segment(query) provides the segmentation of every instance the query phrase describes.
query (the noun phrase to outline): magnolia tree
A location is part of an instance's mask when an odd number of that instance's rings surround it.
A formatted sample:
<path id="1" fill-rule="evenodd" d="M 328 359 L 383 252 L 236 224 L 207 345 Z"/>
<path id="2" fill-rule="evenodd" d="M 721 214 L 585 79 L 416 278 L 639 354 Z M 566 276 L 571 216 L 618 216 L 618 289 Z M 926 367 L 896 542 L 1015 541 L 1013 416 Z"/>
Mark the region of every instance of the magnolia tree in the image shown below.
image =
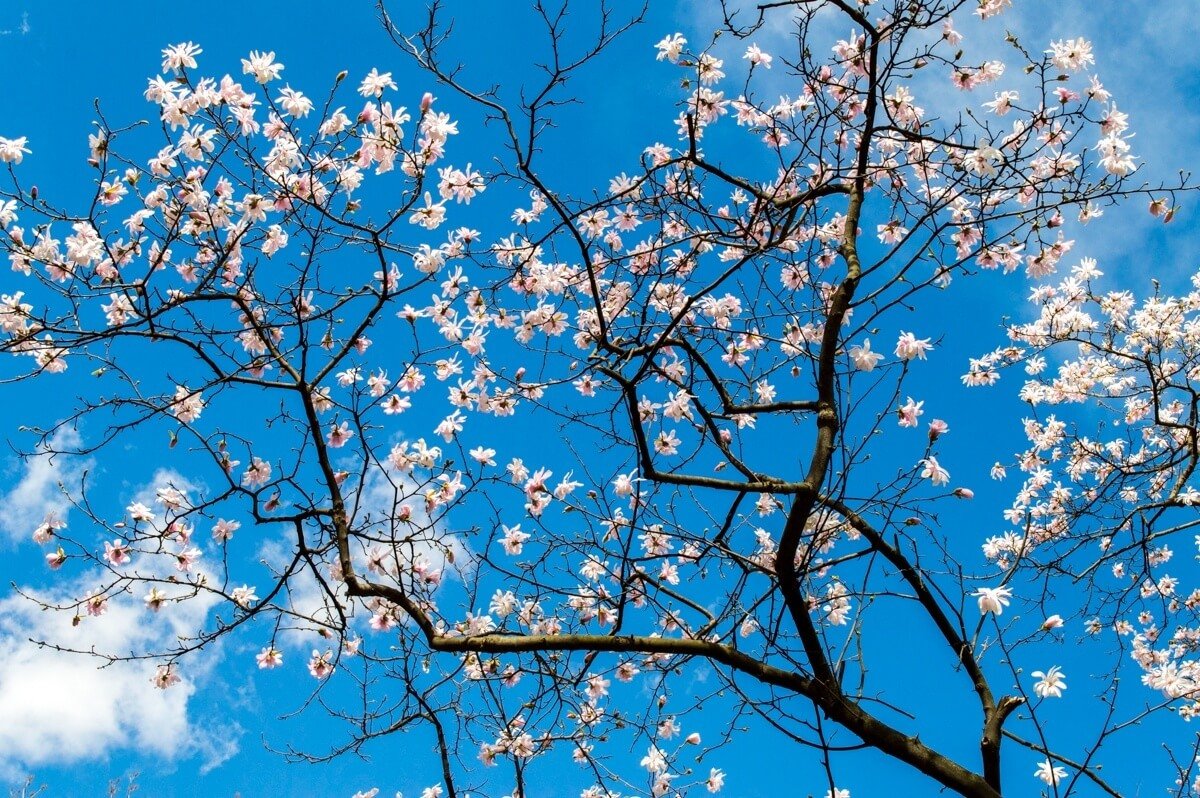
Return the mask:
<path id="1" fill-rule="evenodd" d="M 165 650 L 87 652 L 111 660 L 136 659 L 163 690 L 189 677 L 189 663 L 223 637 L 255 641 L 245 667 L 311 673 L 312 710 L 349 721 L 330 750 L 292 752 L 310 760 L 361 749 L 374 738 L 423 727 L 435 741 L 441 780 L 424 795 L 538 795 L 574 759 L 585 798 L 747 791 L 755 776 L 721 755 L 740 730 L 818 763 L 811 793 L 848 797 L 845 758 L 872 749 L 884 769 L 919 772 L 928 790 L 965 796 L 1122 794 L 1120 742 L 1154 712 L 1200 713 L 1199 593 L 1172 552 L 1196 525 L 1200 278 L 1176 296 L 1135 278 L 1126 290 L 1072 251 L 1082 226 L 1125 198 L 1169 222 L 1186 181 L 1164 186 L 1141 179 L 1125 117 L 1101 81 L 1087 40 L 1024 42 L 1002 31 L 1010 0 L 792 0 L 724 14 L 724 28 L 706 44 L 672 33 L 645 51 L 647 80 L 680 87 L 675 119 L 652 120 L 635 166 L 588 193 L 557 188 L 544 163 L 569 100 L 566 84 L 637 27 L 644 15 L 603 7 L 585 44 L 565 35 L 566 15 L 536 6 L 548 43 L 539 78 L 508 105 L 505 91 L 473 86 L 449 56 L 445 12 L 435 7 L 413 30 L 379 10 L 395 56 L 425 82 L 401 86 L 390 71 L 338 77 L 324 95 L 294 88 L 273 52 L 210 68 L 193 42 L 168 46 L 144 93 L 159 119 L 122 128 L 100 117 L 90 137 L 91 201 L 66 208 L 22 180 L 22 160 L 42 156 L 26 137 L 0 138 L 2 244 L 12 268 L 1 314 L 8 377 L 81 393 L 72 414 L 40 420 L 39 456 L 90 454 L 137 439 L 166 469 L 154 492 L 127 503 L 73 484 L 71 524 L 52 514 L 31 534 L 50 568 L 81 593 L 37 592 L 32 599 L 94 625 L 117 603 L 174 626 L 177 643 Z M 940 331 L 980 280 L 1030 297 L 969 360 L 939 357 Z M 1200 793 L 1184 723 L 1170 719 L 1174 744 L 1145 786 Z M 944 404 L 935 371 L 948 369 L 985 404 L 1026 407 L 998 420 Z M 1088 672 L 1070 675 L 1096 706 L 1064 716 L 1065 664 L 1087 656 Z M 1024 450 L 990 452 L 984 424 L 1025 429 Z M 454 156 L 457 138 L 495 141 L 486 172 Z M 955 22 L 979 31 L 1006 60 L 973 60 Z M 470 203 L 486 191 L 520 207 L 491 219 Z M 936 675 L 939 691 L 904 689 L 914 659 Z M 769 27 L 792 26 L 786 52 L 759 46 Z M 973 491 L 986 489 L 1010 508 L 971 513 Z M 951 476 L 958 450 L 996 466 Z M 427 88 L 468 110 L 451 120 Z"/>

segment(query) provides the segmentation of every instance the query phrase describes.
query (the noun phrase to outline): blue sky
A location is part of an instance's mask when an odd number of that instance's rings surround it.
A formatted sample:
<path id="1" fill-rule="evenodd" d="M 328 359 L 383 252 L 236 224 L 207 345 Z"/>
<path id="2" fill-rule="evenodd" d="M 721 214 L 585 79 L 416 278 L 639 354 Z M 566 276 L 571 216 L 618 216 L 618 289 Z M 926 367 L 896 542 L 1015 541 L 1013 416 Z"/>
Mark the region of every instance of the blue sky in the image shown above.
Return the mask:
<path id="1" fill-rule="evenodd" d="M 98 672 L 93 662 L 34 650 L 26 637 L 69 638 L 75 632 L 22 603 L 6 589 L 0 596 L 0 699 L 15 713 L 0 727 L 0 782 L 31 772 L 56 795 L 99 795 L 110 779 L 137 772 L 143 795 L 346 795 L 373 785 L 412 796 L 437 779 L 431 739 L 421 734 L 391 737 L 368 746 L 369 763 L 349 755 L 323 765 L 286 764 L 277 752 L 290 744 L 319 750 L 338 742 L 340 730 L 318 710 L 280 721 L 302 704 L 312 683 L 301 669 L 264 675 L 245 665 L 258 640 L 234 638 L 199 661 L 185 690 L 150 691 L 144 669 L 116 667 Z M 203 45 L 202 66 L 216 74 L 240 72 L 240 59 L 251 49 L 277 51 L 289 82 L 319 96 L 342 68 L 359 77 L 374 66 L 395 72 L 403 92 L 414 99 L 432 88 L 469 131 L 476 123 L 464 106 L 411 69 L 391 47 L 368 2 L 343 3 L 331 21 L 328 2 L 239 4 L 235 19 L 188 4 L 120 3 L 119 12 L 100 3 L 0 3 L 0 71 L 5 77 L 0 136 L 29 136 L 31 150 L 21 175 L 66 205 L 87 195 L 86 142 L 96 97 L 112 125 L 154 116 L 141 94 L 147 77 L 158 72 L 162 46 L 187 39 Z M 1136 152 L 1147 161 L 1149 174 L 1167 180 L 1200 157 L 1200 58 L 1192 45 L 1199 30 L 1186 2 L 1016 2 L 1016 12 L 1004 21 L 1034 48 L 1066 35 L 1092 38 L 1105 82 L 1131 117 Z M 678 97 L 674 73 L 654 61 L 652 43 L 675 29 L 700 42 L 714 23 L 712 4 L 695 0 L 654 0 L 648 22 L 621 41 L 607 57 L 577 77 L 574 92 L 587 101 L 566 111 L 541 168 L 563 190 L 585 191 L 636 165 L 642 147 L 673 136 L 670 107 Z M 967 359 L 998 344 L 1000 316 L 1020 313 L 1025 283 L 986 277 L 954 294 L 954 312 L 923 320 L 922 334 L 944 339 L 920 387 L 953 409 L 942 414 L 954 430 L 986 430 L 976 447 L 958 447 L 946 460 L 951 472 L 980 490 L 977 502 L 942 514 L 943 524 L 960 526 L 970 552 L 992 527 L 1011 496 L 985 482 L 990 462 L 1022 446 L 1015 381 L 989 394 L 964 393 L 957 382 Z M 1169 286 L 1191 274 L 1196 244 L 1190 207 L 1171 227 L 1158 226 L 1140 206 L 1111 213 L 1081 236 L 1075 253 L 1096 256 L 1113 284 L 1141 291 L 1151 273 Z M 468 81 L 500 81 L 502 97 L 529 66 L 522 59 L 537 46 L 522 2 L 451 2 Z M 39 548 L 28 543 L 28 519 L 55 496 L 54 482 L 80 476 L 85 464 L 59 465 L 57 471 L 9 458 L 0 477 L 0 583 L 46 588 Z M 781 789 L 824 794 L 819 764 L 751 722 L 711 761 L 730 771 L 732 796 L 767 796 Z M 945 664 L 913 656 L 895 664 L 888 681 L 897 690 L 926 695 L 928 737 L 971 762 L 974 730 L 962 718 Z M 86 467 L 121 507 L 156 480 L 164 439 L 146 434 L 100 455 Z M 0 385 L 0 437 L 28 447 L 21 424 L 46 422 L 66 414 L 79 387 L 70 382 L 48 391 L 41 385 Z M 928 783 L 869 754 L 849 754 L 841 771 L 855 798 L 880 794 L 922 794 Z M 1130 786 L 1138 784 L 1140 762 L 1159 755 L 1159 740 L 1190 740 L 1191 730 L 1170 716 L 1131 736 L 1106 762 L 1106 772 Z M 1046 654 L 1078 677 L 1061 708 L 1061 740 L 1071 740 L 1069 718 L 1089 716 L 1088 660 L 1068 649 Z M 546 783 L 529 797 L 577 795 L 571 763 L 555 763 L 542 770 Z M 486 240 L 509 231 L 500 199 L 471 211 Z M 487 132 L 464 139 L 452 160 L 484 162 L 495 139 Z M 915 627 L 876 641 L 881 659 L 901 645 L 916 650 L 927 631 Z M 1010 782 L 1032 789 L 1033 756 L 1016 754 Z M 146 627 L 131 639 L 125 630 L 102 642 L 131 645 L 152 640 L 162 631 Z M 770 29 L 757 39 L 765 50 L 786 46 L 786 30 Z M 712 681 L 702 666 L 689 675 L 698 694 Z M 1144 783 L 1143 794 L 1151 794 L 1167 780 L 1164 770 Z M 790 763 L 786 768 L 756 767 L 765 758 Z M 392 13 L 403 25 L 406 5 L 396 2 Z M 302 661 L 302 646 L 290 652 L 293 666 Z M 1027 671 L 1052 662 L 1020 663 Z"/>

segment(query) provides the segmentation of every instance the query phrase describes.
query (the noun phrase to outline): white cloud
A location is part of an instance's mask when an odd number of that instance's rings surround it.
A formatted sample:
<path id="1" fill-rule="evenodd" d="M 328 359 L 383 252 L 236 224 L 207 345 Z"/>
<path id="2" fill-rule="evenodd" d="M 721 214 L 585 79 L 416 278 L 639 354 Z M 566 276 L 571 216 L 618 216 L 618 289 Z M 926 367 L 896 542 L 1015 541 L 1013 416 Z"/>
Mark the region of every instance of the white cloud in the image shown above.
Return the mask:
<path id="1" fill-rule="evenodd" d="M 24 461 L 21 478 L 13 488 L 0 499 L 0 528 L 11 541 L 25 540 L 50 512 L 65 521 L 72 506 L 69 495 L 78 491 L 86 472 L 94 466 L 91 459 L 65 453 L 79 446 L 80 438 L 75 429 L 64 427 L 53 435 L 46 446 L 42 446 Z"/>
<path id="2" fill-rule="evenodd" d="M 119 750 L 170 760 L 197 757 L 204 773 L 237 754 L 241 729 L 236 724 L 198 725 L 189 708 L 197 691 L 220 659 L 219 645 L 188 655 L 177 666 L 182 682 L 162 691 L 150 682 L 159 662 L 151 659 L 112 662 L 77 651 L 126 656 L 169 651 L 202 628 L 218 598 L 207 592 L 152 613 L 142 604 L 141 593 L 111 597 L 105 613 L 73 625 L 71 611 L 43 610 L 40 603 L 63 605 L 87 593 L 107 576 L 95 571 L 74 580 L 64 580 L 48 590 L 21 589 L 27 595 L 12 595 L 0 600 L 0 732 L 0 779 L 40 766 L 102 759 Z M 59 485 L 76 486 L 91 462 L 40 453 L 27 461 L 21 480 L 0 504 L 6 532 L 23 539 L 50 509 L 65 519 L 70 504 Z M 135 500 L 154 506 L 157 488 L 171 485 L 193 498 L 204 489 L 170 469 L 158 469 L 151 480 L 134 491 Z M 161 578 L 174 572 L 161 558 L 142 554 L 127 573 Z M 74 431 L 54 437 L 50 451 L 80 445 Z"/>
<path id="3" fill-rule="evenodd" d="M 107 613 L 73 626 L 71 612 L 43 611 L 34 601 L 14 595 L 0 601 L 0 719 L 0 777 L 9 777 L 46 763 L 60 764 L 99 759 L 119 750 L 133 750 L 168 760 L 199 755 L 209 770 L 237 752 L 237 737 L 227 729 L 220 736 L 196 728 L 189 716 L 189 703 L 197 689 L 196 675 L 203 675 L 203 668 L 190 675 L 187 669 L 196 657 L 183 661 L 182 682 L 166 690 L 155 689 L 150 680 L 157 666 L 152 660 L 124 661 L 101 667 L 106 661 L 84 654 L 65 653 L 30 641 L 46 641 L 65 648 L 124 654 L 169 648 L 183 629 L 196 629 L 210 609 L 200 603 L 179 605 L 152 618 L 134 597 L 111 599 Z M 86 585 L 71 585 L 76 591 Z"/>
<path id="4" fill-rule="evenodd" d="M 240 738 L 244 730 L 239 724 L 226 722 L 213 727 L 194 727 L 191 736 L 192 748 L 201 759 L 200 775 L 206 774 L 233 758 L 240 750 Z"/>
<path id="5" fill-rule="evenodd" d="M 185 657 L 176 665 L 182 682 L 162 691 L 150 682 L 160 661 L 147 659 L 111 663 L 78 650 L 125 656 L 168 651 L 200 631 L 220 598 L 205 592 L 185 601 L 168 603 L 158 614 L 148 611 L 141 600 L 142 592 L 111 598 L 106 613 L 73 626 L 71 611 L 43 611 L 37 601 L 15 594 L 0 601 L 0 732 L 0 782 L 42 765 L 101 760 L 118 751 L 128 751 L 169 761 L 195 758 L 203 775 L 237 755 L 244 729 L 222 714 L 196 712 L 197 691 L 207 683 L 221 659 L 220 642 Z M 65 470 L 61 460 L 39 457 L 31 462 L 7 503 L 37 508 L 34 524 L 42 520 L 46 499 L 57 491 L 57 483 L 80 473 L 91 464 L 77 464 Z M 169 486 L 183 492 L 192 503 L 202 498 L 206 487 L 170 468 L 158 468 L 147 482 L 134 486 L 128 496 L 162 513 L 157 491 Z M 87 593 L 105 576 L 97 573 L 43 592 L 22 588 L 23 593 L 47 604 L 65 604 Z M 165 578 L 174 576 L 169 555 L 142 553 L 122 573 L 130 577 Z M 55 443 L 78 445 L 78 435 Z M 220 558 L 204 558 L 209 563 L 219 569 Z M 168 596 L 182 594 L 161 584 Z M 23 524 L 17 529 L 22 537 L 29 533 Z M 53 507 L 65 518 L 66 507 Z"/>

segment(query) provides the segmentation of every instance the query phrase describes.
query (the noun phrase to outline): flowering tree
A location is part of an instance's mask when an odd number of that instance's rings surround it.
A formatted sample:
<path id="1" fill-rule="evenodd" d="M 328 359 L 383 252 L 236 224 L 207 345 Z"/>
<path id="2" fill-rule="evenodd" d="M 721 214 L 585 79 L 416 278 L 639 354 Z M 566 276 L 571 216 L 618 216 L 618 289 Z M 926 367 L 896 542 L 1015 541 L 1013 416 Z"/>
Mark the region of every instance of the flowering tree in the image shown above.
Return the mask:
<path id="1" fill-rule="evenodd" d="M 952 14 L 993 35 L 1010 0 L 793 0 L 725 14 L 724 30 L 706 48 L 670 34 L 657 43 L 658 68 L 683 87 L 668 144 L 648 140 L 637 167 L 587 195 L 557 188 L 540 166 L 569 81 L 642 21 L 603 6 L 589 42 L 568 46 L 564 16 L 537 4 L 549 44 L 541 80 L 511 106 L 449 65 L 440 8 L 412 34 L 380 9 L 385 32 L 439 93 L 467 101 L 468 119 L 451 120 L 433 96 L 377 70 L 316 100 L 288 84 L 275 53 L 249 53 L 238 76 L 205 77 L 195 43 L 169 46 L 145 93 L 160 121 L 116 128 L 101 116 L 89 141 L 94 193 L 80 208 L 63 208 L 21 180 L 26 138 L 0 138 L 2 244 L 15 273 L 0 314 L 11 377 L 52 385 L 74 369 L 92 372 L 74 412 L 40 429 L 39 456 L 90 455 L 145 430 L 166 430 L 165 477 L 123 509 L 77 485 L 71 526 L 52 514 L 32 533 L 50 567 L 89 585 L 81 595 L 32 597 L 89 624 L 119 602 L 179 627 L 171 650 L 89 652 L 110 659 L 145 659 L 164 690 L 186 678 L 190 656 L 233 634 L 258 641 L 257 667 L 288 670 L 298 640 L 320 705 L 349 722 L 347 738 L 314 759 L 360 749 L 374 738 L 424 726 L 437 740 L 443 782 L 426 795 L 534 795 L 557 757 L 571 757 L 587 775 L 583 798 L 716 792 L 739 775 L 720 755 L 740 717 L 760 717 L 753 733 L 791 741 L 823 763 L 826 795 L 844 798 L 842 752 L 864 747 L 955 795 L 996 796 L 1011 782 L 1017 794 L 1121 794 L 1100 770 L 1113 741 L 1152 711 L 1198 712 L 1196 591 L 1171 573 L 1171 540 L 1196 525 L 1200 278 L 1180 296 L 1111 289 L 1092 260 L 1071 257 L 1076 231 L 1117 200 L 1134 198 L 1168 222 L 1186 180 L 1170 187 L 1141 181 L 1125 117 L 1098 78 L 1086 40 L 1029 44 L 1004 36 L 1008 60 L 970 60 Z M 1004 518 L 978 518 L 994 535 L 952 525 L 974 490 L 948 473 L 956 439 L 924 374 L 940 346 L 933 322 L 961 283 L 1022 271 L 1033 305 L 999 342 L 982 340 L 961 381 L 981 392 L 1021 364 L 1027 450 L 997 454 L 991 477 L 1021 474 Z M 1140 709 L 1123 714 L 1112 678 L 1102 679 L 1095 722 L 1061 735 L 1054 710 L 1068 683 L 1054 652 L 1081 632 L 1091 633 L 1098 670 L 1136 668 L 1146 686 Z M 911 629 L 950 699 L 905 692 L 896 629 Z M 510 222 L 452 227 L 484 190 L 521 195 Z M 489 173 L 454 159 L 456 136 L 485 126 L 503 139 Z M 771 55 L 754 41 L 769 21 L 793 24 L 799 47 Z M 1174 759 L 1178 795 L 1200 792 L 1187 751 Z M 935 705 L 955 739 L 920 720 Z M 688 697 L 702 666 L 716 682 Z M 720 57 L 732 38 L 745 58 Z"/>

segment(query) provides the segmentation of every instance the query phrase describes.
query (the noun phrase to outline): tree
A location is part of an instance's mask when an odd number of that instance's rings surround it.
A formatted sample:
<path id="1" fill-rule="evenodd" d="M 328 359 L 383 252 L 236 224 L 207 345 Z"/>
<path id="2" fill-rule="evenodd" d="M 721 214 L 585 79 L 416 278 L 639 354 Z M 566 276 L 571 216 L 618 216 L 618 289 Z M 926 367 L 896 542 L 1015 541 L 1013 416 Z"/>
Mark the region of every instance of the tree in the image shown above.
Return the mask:
<path id="1" fill-rule="evenodd" d="M 1128 787 L 1100 769 L 1115 741 L 1156 710 L 1196 714 L 1197 593 L 1173 574 L 1171 542 L 1196 525 L 1200 279 L 1180 292 L 1114 290 L 1090 258 L 1072 258 L 1075 231 L 1121 199 L 1144 203 L 1166 222 L 1189 183 L 1144 183 L 1124 116 L 1094 73 L 1091 45 L 1081 39 L 1032 44 L 1004 35 L 1007 61 L 969 59 L 951 16 L 975 15 L 991 37 L 1010 2 L 794 0 L 724 13 L 724 26 L 706 47 L 669 34 L 656 45 L 660 69 L 682 85 L 675 141 L 646 146 L 637 169 L 588 194 L 559 189 L 541 165 L 572 98 L 566 85 L 642 22 L 644 10 L 601 7 L 588 42 L 568 35 L 566 11 L 535 4 L 549 43 L 538 80 L 507 105 L 501 88 L 474 87 L 454 61 L 441 7 L 411 34 L 381 6 L 383 29 L 420 72 L 469 110 L 459 119 L 375 69 L 351 92 L 344 72 L 319 103 L 286 83 L 274 53 L 249 53 L 240 79 L 205 77 L 195 43 L 169 45 L 145 95 L 161 112 L 156 124 L 112 127 L 101 114 L 90 138 L 93 199 L 77 211 L 59 206 L 20 179 L 26 139 L 0 139 L 9 179 L 0 206 L 5 252 L 24 281 L 0 317 L 23 378 L 50 385 L 72 371 L 91 371 L 75 412 L 40 429 L 39 456 L 93 455 L 151 429 L 168 436 L 157 494 L 118 510 L 80 485 L 71 528 L 52 515 L 33 532 L 50 568 L 89 576 L 96 588 L 65 601 L 33 597 L 88 624 L 115 603 L 144 602 L 144 612 L 195 622 L 169 651 L 87 652 L 110 659 L 147 659 L 164 690 L 186 677 L 188 657 L 234 634 L 261 640 L 258 668 L 295 667 L 288 640 L 304 639 L 317 702 L 349 723 L 348 739 L 308 759 L 361 751 L 372 739 L 424 726 L 437 738 L 445 794 L 539 795 L 546 762 L 570 755 L 589 775 L 584 797 L 719 791 L 733 765 L 713 766 L 743 716 L 823 763 L 829 796 L 843 797 L 845 752 L 863 747 L 951 795 L 1118 794 Z M 979 393 L 1021 364 L 1027 450 L 1000 457 L 991 476 L 1020 473 L 1003 534 L 962 507 L 975 493 L 947 473 L 957 449 L 984 444 L 924 412 L 949 414 L 927 373 L 961 285 L 1024 270 L 1034 311 L 1005 324 L 1006 341 L 981 339 L 961 381 Z M 1043 659 L 1077 638 L 1085 622 L 1093 668 L 1135 672 L 1147 686 L 1128 710 L 1114 676 L 1103 676 L 1087 726 L 1064 735 L 1055 722 L 1067 676 Z M 484 191 L 524 195 L 503 236 L 451 225 Z M 906 630 L 950 697 L 904 692 L 907 659 L 896 630 Z M 454 160 L 457 136 L 500 134 L 488 172 Z M 769 22 L 795 26 L 792 51 L 767 53 L 753 42 Z M 1179 795 L 1200 793 L 1187 751 L 1173 759 Z M 723 716 L 717 739 L 681 732 L 700 713 Z M 685 684 L 708 666 L 717 684 L 689 700 Z M 719 57 L 732 38 L 745 58 Z"/>

